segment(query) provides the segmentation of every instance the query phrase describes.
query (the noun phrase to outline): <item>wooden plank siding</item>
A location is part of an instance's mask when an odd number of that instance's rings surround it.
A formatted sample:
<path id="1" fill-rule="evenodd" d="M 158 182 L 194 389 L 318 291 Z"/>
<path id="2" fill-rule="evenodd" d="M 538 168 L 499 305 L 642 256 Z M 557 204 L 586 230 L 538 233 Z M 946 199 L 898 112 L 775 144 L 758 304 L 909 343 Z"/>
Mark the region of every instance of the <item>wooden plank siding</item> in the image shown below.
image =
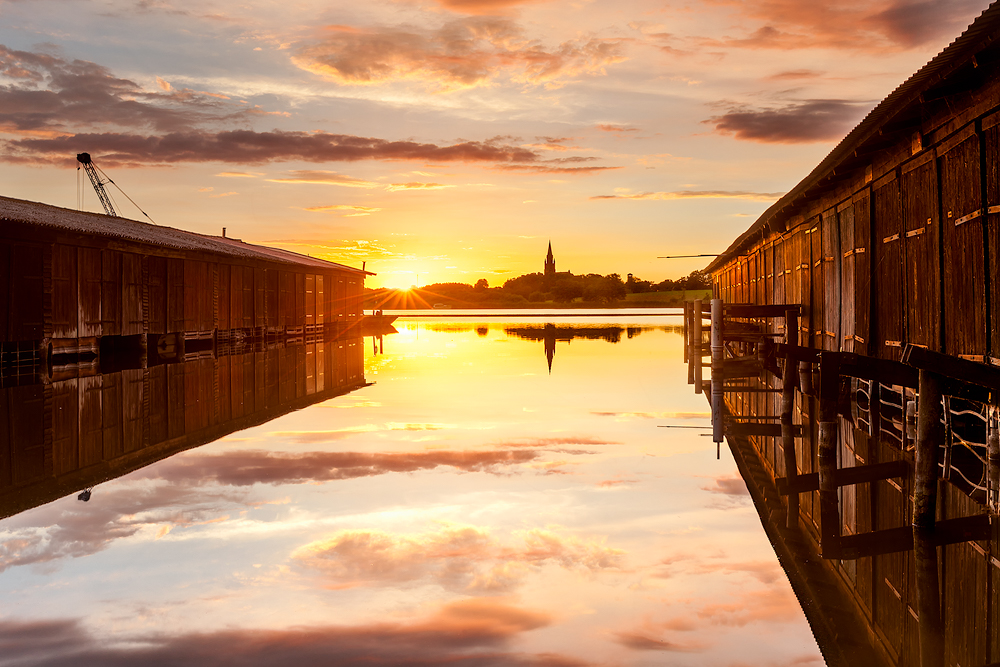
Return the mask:
<path id="1" fill-rule="evenodd" d="M 1000 367 L 1000 58 L 1000 4 L 987 9 L 991 26 L 960 49 L 962 37 L 938 57 L 954 50 L 956 61 L 951 69 L 932 69 L 901 86 L 801 182 L 768 210 L 708 266 L 715 296 L 731 303 L 800 304 L 799 343 L 819 350 L 842 351 L 900 362 L 907 343 Z M 1000 536 L 994 528 L 991 539 L 952 543 L 937 549 L 946 665 L 1000 665 Z M 854 605 L 850 611 L 865 620 L 871 642 L 887 666 L 908 667 L 919 664 L 918 565 L 912 550 L 827 561 Z M 914 467 L 916 389 L 842 378 L 836 463 L 843 469 L 901 461 Z M 839 487 L 840 532 L 846 536 L 912 529 L 915 485 L 911 475 Z M 948 476 L 942 463 L 938 489 L 937 520 L 970 519 L 996 510 L 986 507 L 982 489 L 969 491 L 958 463 Z M 796 392 L 793 420 L 803 431 L 794 441 L 798 475 L 818 472 L 818 397 Z M 780 387 L 781 381 L 764 372 L 746 393 L 732 388 L 724 394 L 725 408 L 736 417 L 764 417 L 772 423 L 780 412 L 779 396 L 759 391 Z M 819 493 L 799 493 L 799 534 L 820 554 Z M 748 438 L 764 471 L 775 478 L 786 475 L 781 440 L 771 437 Z M 763 524 L 780 532 L 785 519 L 785 498 L 761 511 Z M 779 331 L 780 321 L 772 320 L 772 331 Z"/>
<path id="2" fill-rule="evenodd" d="M 269 248 L 226 241 L 216 251 L 178 250 L 126 239 L 133 221 L 101 219 L 101 226 L 119 227 L 126 238 L 86 233 L 61 233 L 57 223 L 79 217 L 87 221 L 94 216 L 0 197 L 0 213 L 14 201 L 23 209 L 46 214 L 51 209 L 56 224 L 51 226 L 18 219 L 4 219 L 0 229 L 0 343 L 40 343 L 47 339 L 65 340 L 194 332 L 209 334 L 217 330 L 252 329 L 273 333 L 355 322 L 361 315 L 365 271 Z M 196 244 L 209 244 L 208 238 L 190 234 Z M 170 240 L 187 234 L 178 230 L 168 230 Z"/>

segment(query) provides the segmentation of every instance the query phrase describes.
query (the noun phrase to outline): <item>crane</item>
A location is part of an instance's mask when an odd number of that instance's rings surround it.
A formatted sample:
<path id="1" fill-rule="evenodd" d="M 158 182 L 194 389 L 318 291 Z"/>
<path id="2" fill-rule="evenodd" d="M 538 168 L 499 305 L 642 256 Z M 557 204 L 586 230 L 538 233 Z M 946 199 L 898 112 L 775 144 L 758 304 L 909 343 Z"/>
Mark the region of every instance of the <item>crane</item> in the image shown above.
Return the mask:
<path id="1" fill-rule="evenodd" d="M 94 164 L 89 153 L 79 153 L 77 157 L 78 162 L 82 165 L 88 176 L 107 214 L 112 217 L 119 217 L 115 210 L 110 197 L 104 187 L 105 183 L 113 183 L 113 181 L 101 172 Z M 104 175 L 104 180 L 100 177 Z"/>
<path id="2" fill-rule="evenodd" d="M 94 163 L 89 153 L 81 153 L 77 155 L 77 160 L 86 172 L 108 216 L 113 217 L 120 217 L 115 208 L 112 200 L 104 185 L 109 183 L 115 186 L 151 223 L 156 224 L 148 214 L 144 211 L 109 177 L 98 167 Z M 82 190 L 78 190 L 78 195 L 82 197 Z"/>

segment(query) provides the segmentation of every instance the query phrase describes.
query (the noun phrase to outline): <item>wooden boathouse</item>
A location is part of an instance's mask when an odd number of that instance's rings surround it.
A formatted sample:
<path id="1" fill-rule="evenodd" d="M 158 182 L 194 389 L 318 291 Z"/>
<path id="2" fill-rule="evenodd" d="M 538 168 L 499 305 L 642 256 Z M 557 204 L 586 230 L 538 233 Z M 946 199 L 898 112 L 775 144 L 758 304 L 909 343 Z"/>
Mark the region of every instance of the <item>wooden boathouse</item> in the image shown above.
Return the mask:
<path id="1" fill-rule="evenodd" d="M 70 210 L 32 202 L 0 197 L 0 347 L 7 356 L 28 353 L 97 353 L 101 344 L 128 338 L 145 348 L 182 349 L 185 341 L 340 332 L 360 322 L 365 275 L 374 275 L 359 269 L 279 249 L 250 244 L 223 236 L 209 236 L 110 216 Z"/>
<path id="2" fill-rule="evenodd" d="M 980 667 L 1000 664 L 1000 408 L 1000 6 L 993 4 L 947 48 L 883 100 L 809 175 L 779 200 L 707 267 L 713 278 L 713 302 L 686 304 L 688 380 L 712 398 L 715 438 L 726 437 L 829 664 Z"/>

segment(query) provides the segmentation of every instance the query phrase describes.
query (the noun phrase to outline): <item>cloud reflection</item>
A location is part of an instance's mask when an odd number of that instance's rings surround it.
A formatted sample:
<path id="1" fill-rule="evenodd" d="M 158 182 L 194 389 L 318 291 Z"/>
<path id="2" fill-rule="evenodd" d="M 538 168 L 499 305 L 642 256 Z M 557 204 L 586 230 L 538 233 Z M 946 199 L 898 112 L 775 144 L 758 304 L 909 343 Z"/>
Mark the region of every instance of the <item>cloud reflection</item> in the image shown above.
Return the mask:
<path id="1" fill-rule="evenodd" d="M 111 644 L 87 631 L 82 620 L 66 619 L 42 621 L 0 620 L 0 644 L 4 649 L 5 663 L 50 667 L 85 665 L 162 667 L 185 664 L 206 665 L 223 662 L 251 667 L 284 667 L 290 664 L 329 664 L 343 667 L 389 665 L 416 667 L 446 664 L 464 667 L 581 667 L 587 663 L 554 654 L 529 655 L 504 649 L 516 636 L 551 625 L 552 619 L 546 614 L 519 607 L 506 600 L 491 598 L 471 598 L 448 603 L 423 619 L 408 623 L 386 622 L 355 626 L 328 625 L 280 629 L 244 628 L 198 633 L 171 634 L 159 633 L 130 637 L 124 644 Z"/>
<path id="2" fill-rule="evenodd" d="M 504 544 L 484 527 L 445 525 L 435 532 L 403 535 L 374 530 L 344 530 L 301 547 L 291 556 L 302 567 L 319 572 L 328 588 L 391 587 L 432 583 L 454 592 L 484 594 L 508 593 L 520 584 L 524 577 L 548 565 L 556 565 L 569 570 L 581 569 L 595 572 L 620 569 L 625 551 L 607 546 L 601 539 L 586 539 L 564 535 L 553 530 L 537 529 L 515 533 L 514 544 Z"/>

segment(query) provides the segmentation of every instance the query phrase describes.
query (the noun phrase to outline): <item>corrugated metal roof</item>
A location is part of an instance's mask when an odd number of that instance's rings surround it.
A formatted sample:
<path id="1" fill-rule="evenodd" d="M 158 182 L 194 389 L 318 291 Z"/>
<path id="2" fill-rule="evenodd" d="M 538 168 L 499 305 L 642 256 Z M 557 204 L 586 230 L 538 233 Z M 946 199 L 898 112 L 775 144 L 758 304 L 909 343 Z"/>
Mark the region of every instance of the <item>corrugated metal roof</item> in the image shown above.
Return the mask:
<path id="1" fill-rule="evenodd" d="M 899 86 L 879 104 L 846 136 L 810 174 L 762 214 L 752 226 L 732 243 L 727 250 L 706 267 L 706 271 L 712 271 L 724 263 L 752 240 L 761 234 L 768 223 L 792 217 L 796 211 L 796 201 L 827 177 L 833 175 L 835 169 L 879 134 L 882 128 L 893 119 L 900 116 L 915 104 L 920 104 L 922 95 L 970 63 L 975 56 L 996 42 L 1000 34 L 1000 2 L 994 2 L 956 39 L 923 67 Z"/>
<path id="2" fill-rule="evenodd" d="M 261 260 L 324 269 L 333 269 L 369 275 L 375 274 L 352 267 L 284 250 L 251 244 L 234 239 L 204 235 L 128 219 L 87 212 L 76 211 L 40 203 L 4 197 L 0 197 L 0 221 L 9 221 L 46 228 L 152 245 L 176 250 L 204 252 L 251 260 Z"/>

